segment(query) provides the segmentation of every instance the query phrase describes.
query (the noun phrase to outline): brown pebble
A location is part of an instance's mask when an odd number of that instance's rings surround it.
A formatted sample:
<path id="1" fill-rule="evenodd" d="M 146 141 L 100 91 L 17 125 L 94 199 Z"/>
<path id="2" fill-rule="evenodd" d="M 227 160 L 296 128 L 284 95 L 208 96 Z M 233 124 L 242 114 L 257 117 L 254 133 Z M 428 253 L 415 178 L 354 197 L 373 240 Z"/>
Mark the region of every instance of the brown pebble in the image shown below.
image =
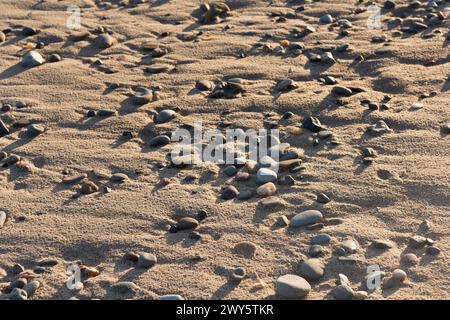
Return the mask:
<path id="1" fill-rule="evenodd" d="M 81 184 L 81 187 L 80 192 L 85 195 L 94 193 L 99 191 L 99 187 L 94 183 L 90 181 L 86 181 Z"/>

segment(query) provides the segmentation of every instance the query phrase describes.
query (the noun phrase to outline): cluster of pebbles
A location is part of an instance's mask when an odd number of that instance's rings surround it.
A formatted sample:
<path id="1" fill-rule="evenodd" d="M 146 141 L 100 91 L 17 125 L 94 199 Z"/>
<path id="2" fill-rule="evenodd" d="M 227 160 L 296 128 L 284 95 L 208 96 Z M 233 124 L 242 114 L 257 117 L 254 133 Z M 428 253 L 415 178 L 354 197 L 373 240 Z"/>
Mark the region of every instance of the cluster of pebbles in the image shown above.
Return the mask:
<path id="1" fill-rule="evenodd" d="M 361 290 L 370 279 L 377 277 L 383 280 L 381 290 L 409 286 L 408 269 L 420 262 L 419 255 L 438 256 L 442 252 L 435 240 L 423 235 L 430 232 L 431 224 L 427 219 L 418 227 L 421 233 L 409 237 L 405 252 L 397 259 L 400 267 L 387 273 L 379 271 L 350 280 L 344 273 L 330 274 L 327 265 L 332 259 L 344 264 L 358 263 L 356 256 L 367 250 L 387 251 L 396 249 L 400 244 L 390 239 L 373 239 L 370 243 L 360 244 L 357 240 L 337 232 L 333 234 L 320 231 L 330 226 L 337 226 L 345 222 L 343 218 L 326 216 L 320 208 L 333 201 L 333 197 L 326 192 L 318 192 L 315 199 L 318 209 L 299 208 L 293 215 L 279 215 L 276 221 L 277 227 L 312 233 L 304 259 L 295 272 L 283 274 L 275 279 L 275 294 L 281 298 L 299 299 L 308 296 L 323 279 L 335 278 L 334 285 L 329 291 L 329 297 L 341 300 L 370 298 L 371 289 Z M 280 140 L 268 148 L 277 153 L 274 159 L 266 157 L 257 161 L 247 160 L 248 154 L 237 154 L 232 164 L 217 163 L 227 181 L 217 194 L 218 201 L 257 201 L 263 207 L 275 207 L 283 201 L 279 194 L 281 188 L 284 192 L 299 185 L 307 168 L 304 164 L 304 151 L 283 140 L 286 136 L 300 136 L 306 132 L 311 148 L 327 145 L 331 147 L 343 144 L 332 130 L 326 127 L 317 115 L 302 115 L 300 121 L 291 121 Z M 350 20 L 326 14 L 317 19 L 314 25 L 293 28 L 285 38 L 275 42 L 259 41 L 249 52 L 240 54 L 238 58 L 243 58 L 251 54 L 268 54 L 283 57 L 305 56 L 310 64 L 322 66 L 339 64 L 342 57 L 354 56 L 355 63 L 373 58 L 358 54 L 356 50 L 346 43 L 324 49 L 305 40 L 307 36 L 315 34 L 318 26 L 325 26 L 342 38 L 351 36 L 354 28 Z M 392 27 L 390 35 L 385 34 L 371 38 L 372 43 L 389 44 L 395 37 L 420 33 L 422 37 L 430 38 L 438 35 L 447 18 L 441 9 L 445 1 L 412 1 L 407 5 L 399 5 L 394 1 L 385 1 L 383 9 L 389 17 L 388 25 Z M 45 283 L 40 279 L 59 263 L 55 259 L 37 262 L 30 270 L 17 263 L 8 270 L 0 269 L 0 282 L 7 278 L 8 284 L 2 288 L 4 297 L 13 300 L 25 300 L 34 296 Z M 96 171 L 76 172 L 63 170 L 61 184 L 71 187 L 75 198 L 101 193 L 114 193 L 114 185 L 130 183 L 130 177 L 124 172 L 105 173 Z M 344 83 L 346 79 L 323 74 L 317 78 L 338 105 L 346 105 L 349 99 L 356 99 L 370 111 L 389 111 L 392 96 L 388 95 L 377 101 L 357 97 L 371 89 Z M 239 99 L 246 96 L 250 87 L 259 81 L 233 77 L 215 81 L 200 79 L 191 87 L 204 95 L 205 99 Z M 1 108 L 0 137 L 10 137 L 20 133 L 26 133 L 21 139 L 35 139 L 51 130 L 45 124 L 15 120 L 4 115 L 13 110 L 31 107 L 25 103 L 4 101 Z M 181 217 L 167 227 L 167 233 L 186 233 L 188 238 L 194 241 L 202 241 L 202 225 L 208 223 L 209 213 L 205 210 L 198 210 L 196 214 Z M 233 16 L 232 8 L 224 2 L 203 3 L 193 14 L 201 25 L 218 24 Z M 29 41 L 19 64 L 24 68 L 38 68 L 43 64 L 60 62 L 63 58 L 57 53 L 46 55 L 42 53 L 45 43 Z M 73 33 L 67 40 L 70 44 L 87 40 L 99 49 L 104 50 L 115 46 L 119 41 L 110 30 L 102 28 L 86 32 Z M 127 251 L 122 259 L 136 268 L 149 270 L 159 262 L 154 253 Z M 131 87 L 131 102 L 138 107 L 157 101 L 159 89 L 139 85 Z M 273 85 L 270 93 L 277 96 L 302 89 L 301 80 L 281 76 Z M 372 123 L 366 123 L 361 133 L 374 138 L 395 132 L 383 119 Z M 0 164 L 5 170 L 14 166 L 32 168 L 26 158 L 9 152 L 4 149 L 0 154 Z M 139 50 L 145 54 L 144 59 L 160 58 L 168 53 L 168 49 L 151 40 L 143 43 Z M 27 40 L 39 34 L 40 30 L 29 27 L 19 29 L 9 28 L 0 32 L 0 45 L 19 33 Z M 152 135 L 144 144 L 153 151 L 175 143 L 170 132 Z M 178 109 L 164 108 L 154 113 L 154 125 L 168 124 L 179 116 Z M 258 254 L 258 246 L 251 242 L 240 242 L 233 249 L 236 254 L 253 260 Z M 118 282 L 109 289 L 115 296 L 122 297 L 140 290 L 133 282 Z M 367 166 L 373 165 L 380 154 L 372 147 L 362 147 L 356 160 Z M 84 265 L 78 261 L 83 283 L 100 275 L 102 271 L 98 267 Z M 196 167 L 180 156 L 172 156 L 164 166 L 181 170 Z M 238 266 L 229 273 L 230 280 L 237 285 L 251 276 L 244 266 Z M 84 117 L 120 117 L 118 110 L 104 108 L 85 112 Z M 152 63 L 143 69 L 146 74 L 170 73 L 175 68 L 166 64 Z M 13 223 L 6 208 L 0 208 L 0 232 L 8 232 L 8 224 Z M 269 114 L 270 118 L 279 124 L 300 117 L 292 112 L 281 114 Z M 271 13 L 270 17 L 278 23 L 295 18 L 295 14 Z M 100 59 L 92 59 L 91 65 L 109 74 L 115 71 L 105 67 Z M 136 8 L 146 1 L 121 1 L 117 7 Z M 303 13 L 314 6 L 313 1 L 306 1 L 295 10 Z M 117 6 L 105 1 L 99 1 L 99 7 L 108 10 Z M 176 293 L 158 297 L 169 300 L 184 298 Z M 440 129 L 443 135 L 450 134 L 450 123 L 445 123 Z M 131 139 L 135 137 L 135 132 L 123 131 L 122 136 Z M 423 103 L 412 103 L 411 109 L 423 109 Z M 162 186 L 170 184 L 171 179 L 161 178 Z M 120 84 L 112 84 L 107 88 L 113 90 L 119 88 Z M 227 146 L 223 144 L 216 147 L 218 151 L 226 150 Z M 431 93 L 418 98 L 424 99 L 438 94 Z M 353 14 L 358 15 L 364 12 L 358 7 Z M 381 48 L 375 55 L 384 55 Z"/>

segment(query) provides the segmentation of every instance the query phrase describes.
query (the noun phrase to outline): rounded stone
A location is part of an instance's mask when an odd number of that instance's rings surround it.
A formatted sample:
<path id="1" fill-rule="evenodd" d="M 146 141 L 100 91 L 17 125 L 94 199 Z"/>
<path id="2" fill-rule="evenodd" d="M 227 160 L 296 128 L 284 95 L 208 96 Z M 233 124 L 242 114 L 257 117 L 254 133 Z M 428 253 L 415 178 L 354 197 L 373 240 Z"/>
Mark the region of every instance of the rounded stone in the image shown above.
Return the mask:
<path id="1" fill-rule="evenodd" d="M 302 263 L 300 269 L 301 273 L 306 279 L 311 280 L 317 280 L 321 278 L 323 276 L 324 272 L 324 267 L 322 262 L 318 259 L 309 259 Z"/>
<path id="2" fill-rule="evenodd" d="M 151 147 L 159 147 L 164 146 L 170 143 L 171 141 L 170 137 L 166 135 L 160 135 L 155 137 L 154 137 L 150 140 L 149 145 Z"/>
<path id="3" fill-rule="evenodd" d="M 124 281 L 123 282 L 119 282 L 112 285 L 109 290 L 110 293 L 115 296 L 125 296 L 134 295 L 137 290 L 138 292 L 139 288 L 135 283 L 132 282 Z"/>
<path id="4" fill-rule="evenodd" d="M 407 275 L 405 271 L 401 269 L 395 269 L 392 274 L 392 277 L 396 282 L 401 283 L 402 283 L 407 279 Z"/>
<path id="5" fill-rule="evenodd" d="M 189 217 L 185 217 L 179 220 L 177 225 L 179 230 L 194 229 L 199 225 L 199 223 L 195 218 Z"/>
<path id="6" fill-rule="evenodd" d="M 29 52 L 23 56 L 22 61 L 22 65 L 29 68 L 35 67 L 43 64 L 44 62 L 44 60 L 40 53 L 36 51 L 31 51 Z"/>
<path id="7" fill-rule="evenodd" d="M 416 265 L 419 263 L 419 259 L 415 254 L 411 253 L 407 253 L 402 256 L 401 261 L 403 264 L 410 265 Z"/>
<path id="8" fill-rule="evenodd" d="M 4 226 L 6 222 L 7 216 L 6 212 L 2 211 L 0 211 L 0 229 L 4 227 L 2 226 Z"/>
<path id="9" fill-rule="evenodd" d="M 275 182 L 277 179 L 277 173 L 270 169 L 266 168 L 260 168 L 257 172 L 257 183 L 262 184 L 264 184 L 270 182 Z"/>
<path id="10" fill-rule="evenodd" d="M 235 254 L 241 255 L 242 256 L 246 258 L 253 258 L 256 254 L 258 248 L 254 243 L 245 241 L 246 242 L 241 242 L 236 245 L 233 250 Z"/>
<path id="11" fill-rule="evenodd" d="M 56 54 L 52 54 L 48 56 L 47 60 L 49 63 L 53 63 L 62 61 L 62 59 L 60 55 Z"/>
<path id="12" fill-rule="evenodd" d="M 140 268 L 150 268 L 156 264 L 157 260 L 156 256 L 152 254 L 148 253 L 143 253 L 141 254 L 140 254 L 137 262 L 137 266 Z"/>
<path id="13" fill-rule="evenodd" d="M 234 269 L 231 275 L 231 277 L 232 281 L 236 282 L 240 282 L 241 281 L 245 278 L 247 274 L 245 269 L 243 267 L 239 267 L 235 269 Z"/>
<path id="14" fill-rule="evenodd" d="M 372 241 L 372 245 L 374 248 L 382 250 L 386 250 L 394 247 L 395 245 L 395 243 L 389 240 L 377 239 Z"/>
<path id="15" fill-rule="evenodd" d="M 442 252 L 441 251 L 438 247 L 434 246 L 430 246 L 426 248 L 426 253 L 429 255 L 434 255 L 432 256 L 438 255 Z"/>
<path id="16" fill-rule="evenodd" d="M 323 254 L 323 247 L 320 245 L 311 245 L 309 248 L 309 252 L 308 252 L 311 257 L 317 257 Z"/>
<path id="17" fill-rule="evenodd" d="M 247 200 L 253 197 L 253 192 L 250 190 L 242 190 L 237 197 L 237 199 L 242 201 Z"/>
<path id="18" fill-rule="evenodd" d="M 308 295 L 311 289 L 310 284 L 303 278 L 299 276 L 291 274 L 288 274 L 281 276 L 277 279 L 276 284 L 276 293 L 280 296 L 286 298 L 303 298 Z"/>
<path id="19" fill-rule="evenodd" d="M 4 42 L 6 40 L 6 36 L 1 30 L 0 32 L 0 43 Z"/>
<path id="20" fill-rule="evenodd" d="M 323 193 L 319 193 L 317 196 L 316 201 L 320 203 L 325 204 L 331 201 L 329 197 L 325 194 Z"/>
<path id="21" fill-rule="evenodd" d="M 268 197 L 274 195 L 277 191 L 277 189 L 274 183 L 270 182 L 269 182 L 267 183 L 266 183 L 257 188 L 256 193 L 261 197 Z"/>
<path id="22" fill-rule="evenodd" d="M 341 249 L 342 247 L 345 251 L 345 252 L 349 254 L 354 253 L 357 251 L 357 243 L 352 239 L 347 239 L 341 242 Z"/>
<path id="23" fill-rule="evenodd" d="M 316 223 L 320 221 L 323 217 L 322 213 L 320 211 L 316 210 L 306 210 L 296 215 L 291 219 L 290 224 L 293 227 L 298 227 L 315 224 Z"/>
<path id="24" fill-rule="evenodd" d="M 165 109 L 158 113 L 156 120 L 157 123 L 165 123 L 171 120 L 175 117 L 176 113 L 174 110 L 169 109 Z"/>
<path id="25" fill-rule="evenodd" d="M 111 35 L 107 34 L 101 34 L 94 40 L 97 46 L 103 49 L 105 49 L 111 47 L 115 42 L 115 40 Z"/>
<path id="26" fill-rule="evenodd" d="M 33 296 L 38 289 L 39 289 L 41 285 L 39 281 L 35 280 L 32 281 L 26 284 L 23 288 L 23 290 L 27 293 L 27 297 L 29 297 Z"/>
<path id="27" fill-rule="evenodd" d="M 14 288 L 10 294 L 9 293 L 8 299 L 11 300 L 27 300 L 28 298 L 27 293 L 25 290 L 17 288 Z"/>
<path id="28" fill-rule="evenodd" d="M 224 200 L 230 200 L 238 196 L 239 194 L 239 192 L 237 188 L 233 186 L 228 186 L 223 190 L 221 194 L 221 198 Z"/>
<path id="29" fill-rule="evenodd" d="M 237 168 L 235 166 L 231 165 L 229 166 L 228 166 L 224 169 L 224 173 L 228 176 L 234 176 L 237 172 Z"/>
<path id="30" fill-rule="evenodd" d="M 310 244 L 313 245 L 320 245 L 329 244 L 332 238 L 331 237 L 329 234 L 320 234 L 318 235 L 317 235 L 312 238 L 311 237 Z"/>
<path id="31" fill-rule="evenodd" d="M 206 91 L 211 90 L 214 85 L 213 82 L 212 82 L 208 80 L 200 80 L 196 82 L 195 88 L 198 90 L 202 91 Z"/>
<path id="32" fill-rule="evenodd" d="M 333 18 L 330 14 L 325 14 L 327 15 L 323 15 L 320 19 L 320 22 L 324 24 L 328 24 L 333 23 L 334 19 Z"/>

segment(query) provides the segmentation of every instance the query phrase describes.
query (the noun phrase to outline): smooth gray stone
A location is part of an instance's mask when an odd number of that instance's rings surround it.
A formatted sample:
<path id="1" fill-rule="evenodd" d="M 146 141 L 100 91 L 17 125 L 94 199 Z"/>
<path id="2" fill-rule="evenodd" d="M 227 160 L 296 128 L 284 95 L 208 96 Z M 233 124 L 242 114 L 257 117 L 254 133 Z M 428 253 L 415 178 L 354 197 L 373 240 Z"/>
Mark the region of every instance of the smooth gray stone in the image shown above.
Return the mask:
<path id="1" fill-rule="evenodd" d="M 167 109 L 160 111 L 156 118 L 156 122 L 159 123 L 164 123 L 168 122 L 174 118 L 176 114 L 177 113 L 173 110 Z"/>
<path id="2" fill-rule="evenodd" d="M 155 255 L 148 253 L 142 253 L 139 257 L 137 262 L 137 266 L 140 268 L 149 268 L 155 265 L 157 261 L 157 259 Z"/>
<path id="3" fill-rule="evenodd" d="M 310 292 L 311 288 L 310 284 L 303 278 L 299 276 L 290 274 L 285 275 L 281 276 L 277 279 L 276 284 L 276 292 L 279 296 L 287 298 L 302 298 L 306 296 Z"/>
<path id="4" fill-rule="evenodd" d="M 312 245 L 316 245 L 314 244 L 320 245 L 329 244 L 332 238 L 331 237 L 329 234 L 320 234 L 318 235 L 317 235 L 312 238 L 311 237 L 310 244 Z"/>
<path id="5" fill-rule="evenodd" d="M 293 227 L 299 227 L 314 224 L 320 221 L 323 217 L 322 213 L 320 211 L 316 210 L 306 210 L 296 215 L 291 219 L 290 224 Z"/>
<path id="6" fill-rule="evenodd" d="M 22 65 L 29 68 L 35 67 L 43 64 L 44 62 L 44 60 L 40 53 L 36 51 L 31 51 L 29 52 L 23 56 L 22 61 Z"/>
<path id="7" fill-rule="evenodd" d="M 160 135 L 151 139 L 149 143 L 150 147 L 158 147 L 163 146 L 169 144 L 171 140 L 170 137 L 169 137 L 165 135 Z"/>
<path id="8" fill-rule="evenodd" d="M 311 280 L 316 280 L 320 279 L 323 275 L 324 274 L 324 270 L 323 263 L 318 259 L 308 259 L 302 263 L 300 269 L 301 273 L 306 279 Z"/>

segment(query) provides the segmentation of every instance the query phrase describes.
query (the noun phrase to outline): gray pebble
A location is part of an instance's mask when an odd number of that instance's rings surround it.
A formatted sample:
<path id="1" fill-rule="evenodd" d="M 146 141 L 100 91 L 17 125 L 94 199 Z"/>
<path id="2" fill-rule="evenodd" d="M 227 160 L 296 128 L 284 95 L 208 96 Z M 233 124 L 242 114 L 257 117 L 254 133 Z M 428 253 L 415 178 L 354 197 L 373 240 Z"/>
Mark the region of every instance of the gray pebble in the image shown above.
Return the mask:
<path id="1" fill-rule="evenodd" d="M 239 194 L 239 192 L 236 187 L 232 186 L 228 186 L 223 190 L 221 194 L 221 198 L 224 200 L 229 200 L 234 198 L 238 196 Z"/>
<path id="2" fill-rule="evenodd" d="M 237 171 L 237 168 L 235 166 L 231 165 L 229 166 L 228 166 L 224 169 L 224 173 L 228 176 L 231 176 L 229 177 L 236 175 Z"/>
<path id="3" fill-rule="evenodd" d="M 117 115 L 117 111 L 108 109 L 101 109 L 97 111 L 97 116 L 104 117 L 113 116 Z"/>
<path id="4" fill-rule="evenodd" d="M 159 298 L 161 300 L 185 300 L 181 295 L 169 294 L 168 295 L 164 295 Z"/>
<path id="5" fill-rule="evenodd" d="M 157 123 L 165 123 L 171 120 L 175 117 L 176 113 L 174 110 L 166 109 L 158 113 L 156 120 Z"/>
<path id="6" fill-rule="evenodd" d="M 293 227 L 298 227 L 315 224 L 316 223 L 320 221 L 323 217 L 322 213 L 320 211 L 314 210 L 306 210 L 296 215 L 291 219 L 290 224 Z"/>
<path id="7" fill-rule="evenodd" d="M 303 278 L 299 276 L 290 274 L 285 275 L 281 276 L 277 279 L 276 284 L 276 293 L 280 296 L 286 298 L 302 298 L 307 296 L 311 289 L 310 284 Z"/>
<path id="8" fill-rule="evenodd" d="M 314 244 L 321 245 L 329 244 L 332 238 L 330 238 L 332 237 L 328 234 L 323 233 L 325 234 L 320 234 L 315 236 L 311 238 L 310 243 L 312 245 L 316 245 Z"/>
<path id="9" fill-rule="evenodd" d="M 336 300 L 352 300 L 355 294 L 354 290 L 349 286 L 344 284 L 342 284 L 332 289 L 331 294 Z"/>
<path id="10" fill-rule="evenodd" d="M 257 172 L 257 183 L 260 184 L 264 184 L 270 182 L 275 182 L 277 179 L 277 173 L 276 173 L 270 169 L 266 168 L 260 168 Z"/>
<path id="11" fill-rule="evenodd" d="M 98 36 L 97 37 L 94 41 L 96 45 L 102 49 L 105 49 L 110 47 L 115 43 L 115 39 L 111 36 L 108 34 L 103 33 Z"/>
<path id="12" fill-rule="evenodd" d="M 317 196 L 317 197 L 316 201 L 320 203 L 325 204 L 331 201 L 329 197 L 325 194 L 323 193 L 319 193 Z"/>
<path id="13" fill-rule="evenodd" d="M 8 299 L 11 300 L 26 300 L 28 299 L 27 292 L 24 290 L 22 289 L 16 288 L 14 289 L 13 289 L 11 293 L 8 295 Z"/>
<path id="14" fill-rule="evenodd" d="M 322 262 L 318 259 L 308 259 L 302 263 L 300 269 L 301 273 L 306 279 L 311 280 L 317 280 L 321 278 L 323 276 L 324 272 L 324 267 Z"/>
<path id="15" fill-rule="evenodd" d="M 123 173 L 116 173 L 111 176 L 111 181 L 115 183 L 121 183 L 127 181 L 129 179 L 127 175 Z"/>
<path id="16" fill-rule="evenodd" d="M 150 140 L 149 145 L 151 147 L 159 147 L 164 146 L 170 143 L 171 140 L 169 136 L 165 135 L 160 135 L 155 137 L 154 137 Z"/>
<path id="17" fill-rule="evenodd" d="M 29 68 L 35 67 L 43 64 L 44 62 L 44 60 L 40 53 L 36 51 L 31 51 L 29 52 L 23 56 L 22 61 L 22 65 Z"/>
<path id="18" fill-rule="evenodd" d="M 309 248 L 308 254 L 312 257 L 316 257 L 320 256 L 324 253 L 323 248 L 321 245 L 318 245 L 314 244 L 316 245 L 311 245 Z"/>
<path id="19" fill-rule="evenodd" d="M 199 225 L 199 223 L 195 218 L 189 217 L 184 217 L 179 220 L 177 225 L 179 230 L 194 229 Z"/>

